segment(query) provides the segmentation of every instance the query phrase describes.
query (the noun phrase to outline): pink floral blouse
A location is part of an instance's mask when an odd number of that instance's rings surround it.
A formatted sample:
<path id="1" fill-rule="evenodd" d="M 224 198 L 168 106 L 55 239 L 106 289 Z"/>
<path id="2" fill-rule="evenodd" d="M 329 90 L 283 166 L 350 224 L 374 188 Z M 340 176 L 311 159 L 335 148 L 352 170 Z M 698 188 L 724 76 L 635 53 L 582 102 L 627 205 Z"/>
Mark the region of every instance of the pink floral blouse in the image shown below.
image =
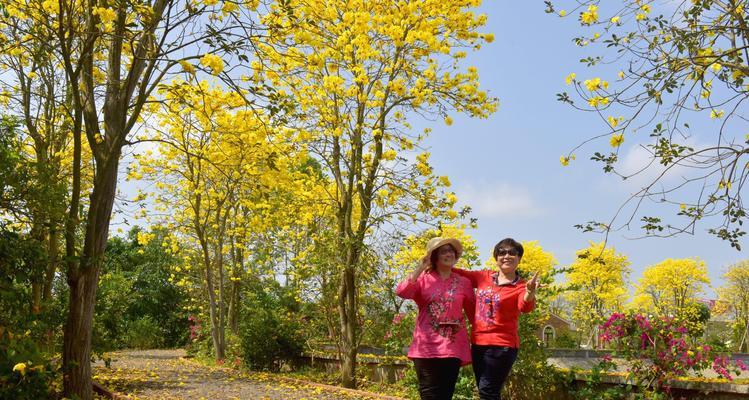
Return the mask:
<path id="1" fill-rule="evenodd" d="M 399 284 L 396 289 L 396 294 L 401 298 L 414 300 L 418 307 L 418 315 L 413 335 L 413 340 L 408 352 L 408 358 L 459 358 L 462 365 L 470 364 L 471 360 L 469 341 L 466 326 L 466 316 L 473 319 L 475 307 L 475 299 L 470 280 L 452 272 L 448 279 L 442 279 L 436 271 L 421 273 L 415 282 L 407 279 Z"/>

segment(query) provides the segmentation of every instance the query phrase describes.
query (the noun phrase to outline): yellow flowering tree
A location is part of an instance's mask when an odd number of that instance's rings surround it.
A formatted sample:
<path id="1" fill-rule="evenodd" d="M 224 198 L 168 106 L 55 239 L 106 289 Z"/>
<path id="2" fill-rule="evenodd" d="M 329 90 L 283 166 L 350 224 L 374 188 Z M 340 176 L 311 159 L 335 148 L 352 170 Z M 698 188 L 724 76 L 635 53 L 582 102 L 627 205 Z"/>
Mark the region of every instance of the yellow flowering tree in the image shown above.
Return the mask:
<path id="1" fill-rule="evenodd" d="M 188 262 L 177 266 L 173 278 L 181 285 L 194 284 L 202 289 L 207 306 L 216 360 L 225 359 L 227 325 L 236 328 L 240 292 L 239 284 L 250 272 L 246 261 L 257 241 L 265 240 L 265 234 L 277 227 L 294 223 L 305 224 L 313 219 L 313 210 L 302 208 L 311 201 L 304 188 L 314 184 L 302 167 L 307 153 L 294 150 L 285 130 L 272 130 L 273 123 L 267 115 L 248 106 L 240 94 L 212 87 L 206 81 L 178 82 L 162 86 L 163 106 L 157 113 L 160 145 L 157 153 L 148 152 L 136 156 L 138 163 L 129 172 L 130 178 L 151 181 L 157 189 L 152 193 L 156 204 L 156 220 L 171 229 L 171 240 L 178 244 L 171 251 L 180 253 Z M 197 265 L 200 275 L 191 271 L 191 265 Z"/>
<path id="2" fill-rule="evenodd" d="M 53 39 L 54 32 L 50 30 L 41 30 L 34 35 L 11 24 L 0 24 L 0 74 L 3 78 L 0 82 L 0 114 L 13 118 L 21 124 L 16 131 L 24 143 L 24 159 L 30 164 L 32 172 L 24 196 L 27 208 L 25 212 L 14 214 L 14 223 L 23 226 L 48 254 L 46 265 L 39 266 L 45 272 L 32 280 L 32 312 L 39 313 L 43 302 L 52 298 L 52 284 L 60 259 L 59 252 L 68 186 L 65 176 L 69 173 L 70 157 L 70 138 L 68 134 L 72 121 L 69 114 L 71 103 L 65 95 L 68 91 L 68 81 L 55 59 L 45 52 L 45 43 Z"/>
<path id="3" fill-rule="evenodd" d="M 648 267 L 643 272 L 642 277 L 635 286 L 635 297 L 633 302 L 635 307 L 660 315 L 670 315 L 686 323 L 692 332 L 699 332 L 707 317 L 700 314 L 703 307 L 698 301 L 705 289 L 710 284 L 705 263 L 698 259 L 684 258 L 686 259 L 668 259 Z"/>
<path id="4" fill-rule="evenodd" d="M 744 260 L 730 266 L 728 268 L 723 276 L 726 283 L 723 287 L 718 288 L 719 302 L 724 303 L 727 309 L 731 314 L 733 318 L 735 330 L 741 338 L 738 342 L 738 351 L 746 352 L 747 348 L 747 335 L 749 332 L 749 260 Z"/>
<path id="5" fill-rule="evenodd" d="M 65 396 L 92 399 L 90 360 L 92 319 L 99 273 L 107 239 L 116 190 L 118 169 L 123 147 L 138 141 L 135 135 L 145 107 L 153 100 L 152 95 L 161 82 L 175 73 L 212 73 L 228 81 L 230 77 L 222 64 L 205 54 L 214 54 L 227 63 L 245 59 L 252 50 L 253 38 L 246 36 L 252 29 L 251 18 L 257 5 L 253 2 L 237 4 L 214 1 L 198 2 L 174 0 L 111 2 L 95 0 L 53 1 L 10 0 L 0 5 L 0 53 L 18 57 L 25 77 L 35 77 L 40 59 L 64 76 L 65 91 L 53 93 L 60 100 L 69 119 L 69 130 L 65 131 L 72 148 L 71 175 L 65 230 L 66 275 L 70 290 L 69 312 L 64 332 L 63 361 Z M 9 84 L 22 97 L 35 88 L 24 84 L 22 76 L 17 75 Z M 81 174 L 86 151 L 91 153 L 93 172 L 90 180 Z M 23 47 L 31 43 L 35 46 L 31 51 Z M 21 32 L 20 38 L 7 33 Z"/>
<path id="6" fill-rule="evenodd" d="M 616 2 L 547 0 L 547 12 L 566 18 L 578 18 L 582 34 L 574 40 L 577 46 L 592 47 L 590 56 L 582 59 L 588 72 L 567 75 L 566 82 L 573 89 L 559 94 L 558 99 L 580 110 L 590 111 L 598 116 L 605 128 L 600 134 L 576 147 L 560 161 L 567 166 L 575 152 L 596 139 L 609 142 L 592 151 L 592 159 L 601 163 L 604 171 L 632 181 L 636 179 L 640 188 L 609 222 L 605 223 L 594 221 L 578 226 L 585 230 L 610 230 L 628 227 L 639 222 L 644 235 L 666 236 L 694 232 L 698 223 L 708 219 L 708 232 L 724 240 L 738 250 L 745 232 L 742 222 L 746 221 L 746 206 L 742 199 L 742 191 L 748 176 L 749 139 L 746 107 L 742 105 L 749 95 L 749 55 L 746 49 L 747 38 L 747 1 L 702 0 L 660 3 L 640 0 L 621 0 Z M 652 216 L 640 205 L 650 199 L 666 209 Z M 629 162 L 622 162 L 623 144 L 631 144 L 631 149 L 639 149 L 641 157 L 627 157 Z"/>
<path id="7" fill-rule="evenodd" d="M 591 243 L 589 247 L 576 252 L 576 259 L 567 269 L 566 275 L 567 289 L 565 296 L 572 308 L 572 319 L 583 334 L 587 335 L 588 343 L 593 346 L 598 346 L 598 326 L 602 323 L 614 312 L 621 310 L 628 296 L 627 287 L 627 280 L 630 273 L 629 267 L 630 263 L 625 255 L 616 252 L 615 248 L 599 243 Z"/>
<path id="8" fill-rule="evenodd" d="M 484 118 L 496 109 L 496 101 L 479 88 L 476 68 L 461 66 L 468 50 L 476 49 L 494 37 L 478 32 L 487 18 L 470 10 L 481 2 L 475 0 L 394 2 L 389 0 L 324 2 L 312 0 L 296 0 L 272 6 L 262 20 L 270 29 L 271 44 L 258 46 L 262 56 L 255 64 L 254 80 L 268 82 L 294 99 L 300 112 L 295 122 L 301 139 L 307 142 L 333 184 L 326 197 L 336 219 L 336 262 L 339 276 L 338 305 L 343 386 L 355 387 L 354 373 L 358 338 L 357 276 L 363 250 L 373 230 L 389 224 L 411 224 L 421 219 L 452 221 L 458 213 L 451 209 L 456 200 L 454 195 L 444 195 L 443 190 L 450 181 L 434 176 L 427 152 L 417 154 L 416 149 L 427 133 L 412 133 L 407 118 L 420 114 L 452 123 L 449 112 L 461 112 Z"/>

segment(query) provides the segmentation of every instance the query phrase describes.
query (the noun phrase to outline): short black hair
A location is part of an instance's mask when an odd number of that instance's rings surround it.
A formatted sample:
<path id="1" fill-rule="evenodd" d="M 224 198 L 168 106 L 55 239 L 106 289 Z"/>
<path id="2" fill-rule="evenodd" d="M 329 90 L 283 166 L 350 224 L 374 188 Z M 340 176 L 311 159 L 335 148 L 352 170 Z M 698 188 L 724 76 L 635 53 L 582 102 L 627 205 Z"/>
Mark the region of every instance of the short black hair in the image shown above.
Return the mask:
<path id="1" fill-rule="evenodd" d="M 522 244 L 511 238 L 503 239 L 495 245 L 493 252 L 494 259 L 496 260 L 500 249 L 510 247 L 514 248 L 518 253 L 518 258 L 522 258 L 524 251 Z"/>
<path id="2" fill-rule="evenodd" d="M 451 248 L 456 255 L 457 255 L 457 251 L 453 245 L 449 243 L 448 243 L 434 249 L 431 253 L 430 256 L 430 260 L 432 268 L 436 267 L 437 257 L 438 259 L 438 250 L 442 247 L 443 247 L 447 246 Z"/>

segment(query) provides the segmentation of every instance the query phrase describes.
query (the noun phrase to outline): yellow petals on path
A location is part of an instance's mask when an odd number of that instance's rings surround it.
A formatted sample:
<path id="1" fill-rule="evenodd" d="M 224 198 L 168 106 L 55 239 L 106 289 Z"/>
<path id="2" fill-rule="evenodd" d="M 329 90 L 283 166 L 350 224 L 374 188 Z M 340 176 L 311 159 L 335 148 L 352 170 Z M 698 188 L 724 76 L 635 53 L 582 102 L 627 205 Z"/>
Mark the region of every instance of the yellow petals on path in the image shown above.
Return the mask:
<path id="1" fill-rule="evenodd" d="M 156 350 L 138 351 L 132 350 L 112 353 L 112 368 L 105 368 L 100 362 L 94 365 L 94 378 L 96 382 L 119 395 L 125 395 L 130 399 L 151 400 L 206 399 L 264 399 L 275 400 L 298 399 L 318 400 L 349 399 L 397 399 L 393 397 L 359 390 L 351 390 L 288 377 L 281 374 L 258 372 L 249 372 L 236 369 L 183 358 L 185 354 L 184 350 Z M 160 372 L 155 377 L 155 371 Z"/>

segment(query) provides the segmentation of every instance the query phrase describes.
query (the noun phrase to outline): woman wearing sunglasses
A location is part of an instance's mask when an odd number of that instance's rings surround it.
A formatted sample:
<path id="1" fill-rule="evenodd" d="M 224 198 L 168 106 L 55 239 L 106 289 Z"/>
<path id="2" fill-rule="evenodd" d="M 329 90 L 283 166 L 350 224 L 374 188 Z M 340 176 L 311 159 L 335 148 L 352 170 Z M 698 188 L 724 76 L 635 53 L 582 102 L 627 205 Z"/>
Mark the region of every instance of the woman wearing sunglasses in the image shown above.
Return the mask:
<path id="1" fill-rule="evenodd" d="M 408 278 L 397 286 L 396 294 L 402 298 L 414 300 L 418 307 L 418 315 L 408 356 L 413 360 L 419 383 L 419 392 L 422 400 L 451 400 L 453 394 L 460 367 L 471 362 L 470 349 L 465 320 L 473 317 L 475 303 L 473 289 L 469 280 L 452 272 L 453 268 L 463 251 L 461 243 L 455 239 L 432 238 L 427 245 L 426 254 L 417 268 L 410 274 Z"/>
<path id="2" fill-rule="evenodd" d="M 537 272 L 527 283 L 517 273 L 517 267 L 523 255 L 523 246 L 513 239 L 507 238 L 500 241 L 494 248 L 493 255 L 496 262 L 496 269 L 475 271 L 455 269 L 453 271 L 469 279 L 473 287 L 477 289 L 475 315 L 472 332 L 472 354 L 473 368 L 481 400 L 494 400 L 501 399 L 501 390 L 517 357 L 519 345 L 518 322 L 519 314 L 533 311 L 535 304 L 535 294 L 538 287 L 538 276 Z"/>

